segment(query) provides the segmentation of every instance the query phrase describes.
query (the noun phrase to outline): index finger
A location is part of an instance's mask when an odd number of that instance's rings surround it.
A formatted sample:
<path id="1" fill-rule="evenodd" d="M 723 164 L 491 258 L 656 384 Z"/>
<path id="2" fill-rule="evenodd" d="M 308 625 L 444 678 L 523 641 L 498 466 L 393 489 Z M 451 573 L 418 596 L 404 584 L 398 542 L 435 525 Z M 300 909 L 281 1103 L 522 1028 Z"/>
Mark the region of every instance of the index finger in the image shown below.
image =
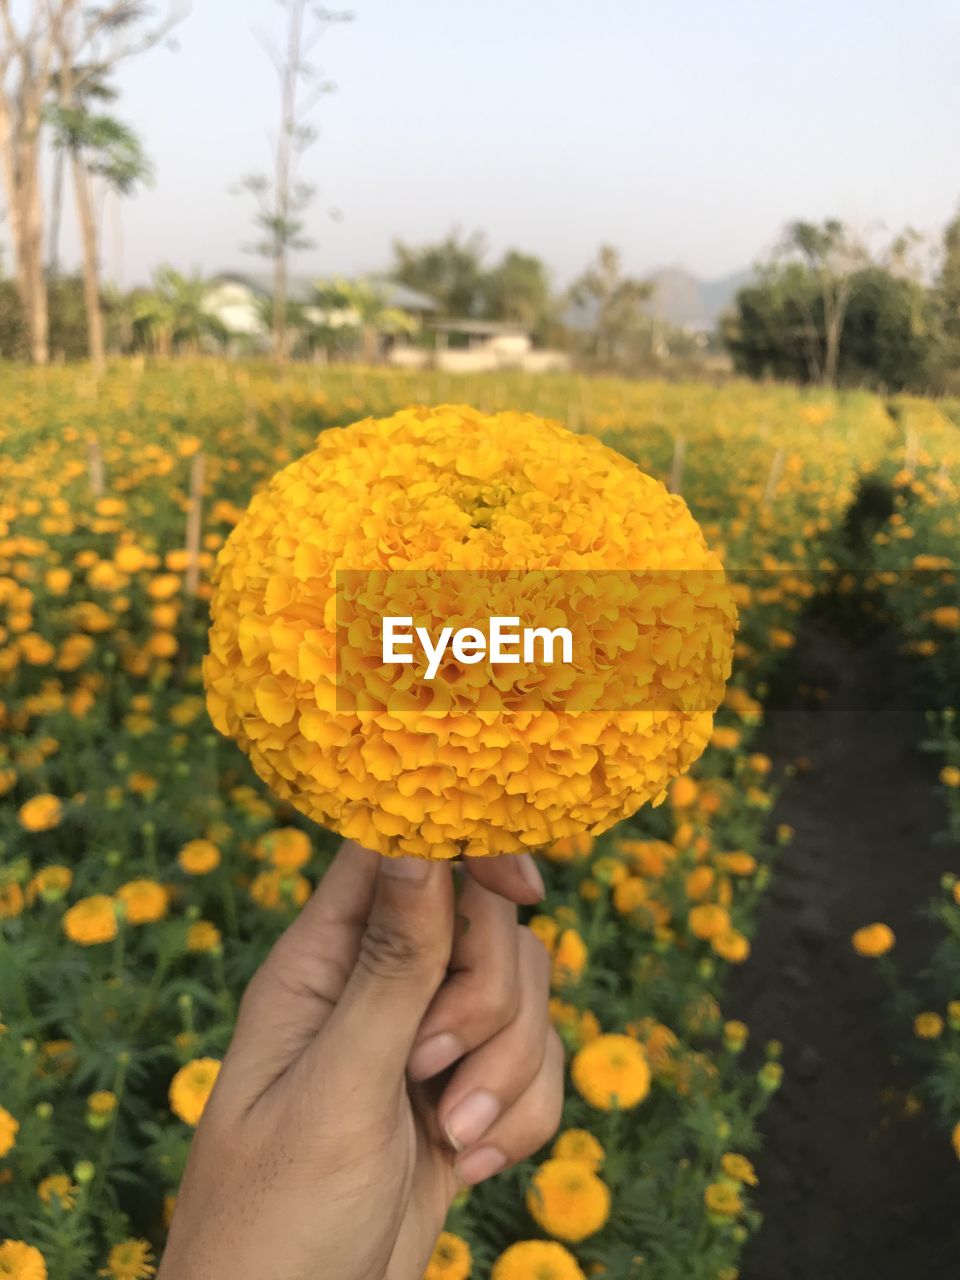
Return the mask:
<path id="1" fill-rule="evenodd" d="M 490 856 L 465 856 L 463 860 L 466 869 L 474 880 L 485 888 L 518 905 L 532 905 L 542 900 L 546 893 L 543 879 L 530 853 Z"/>

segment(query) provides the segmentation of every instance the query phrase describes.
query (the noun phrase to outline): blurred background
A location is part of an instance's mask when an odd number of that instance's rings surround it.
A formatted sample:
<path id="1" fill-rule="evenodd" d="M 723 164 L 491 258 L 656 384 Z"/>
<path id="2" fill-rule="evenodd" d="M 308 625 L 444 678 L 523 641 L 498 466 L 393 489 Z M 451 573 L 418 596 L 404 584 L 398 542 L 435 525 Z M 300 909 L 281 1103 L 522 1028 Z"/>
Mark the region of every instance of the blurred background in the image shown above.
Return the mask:
<path id="1" fill-rule="evenodd" d="M 688 0 L 668 7 L 603 0 L 588 7 L 563 0 L 464 6 L 372 0 L 347 13 L 296 0 L 203 0 L 171 6 L 4 0 L 0 111 L 5 206 L 0 263 L 0 356 L 44 362 L 133 351 L 214 350 L 241 356 L 271 351 L 282 359 L 377 362 L 455 370 L 568 368 L 718 379 L 734 374 L 923 391 L 955 390 L 960 336 L 960 180 L 950 162 L 960 110 L 956 65 L 960 12 L 949 0 L 921 0 L 905 15 L 893 2 L 774 6 L 747 0 L 720 7 Z"/>

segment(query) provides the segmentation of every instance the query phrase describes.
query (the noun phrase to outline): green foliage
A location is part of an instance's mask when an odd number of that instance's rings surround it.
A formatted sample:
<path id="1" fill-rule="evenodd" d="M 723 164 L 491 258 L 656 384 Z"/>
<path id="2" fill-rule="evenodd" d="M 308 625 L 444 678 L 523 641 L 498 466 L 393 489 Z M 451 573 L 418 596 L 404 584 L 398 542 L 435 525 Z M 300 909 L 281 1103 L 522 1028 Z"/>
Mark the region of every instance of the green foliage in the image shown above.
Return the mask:
<path id="1" fill-rule="evenodd" d="M 394 261 L 389 274 L 395 280 L 424 293 L 438 303 L 444 315 L 456 317 L 480 317 L 483 313 L 485 284 L 482 262 L 485 252 L 485 239 L 479 231 L 465 236 L 455 227 L 440 241 L 434 244 L 411 245 L 399 239 L 393 242 Z"/>
<path id="2" fill-rule="evenodd" d="M 582 312 L 581 352 L 591 364 L 604 369 L 631 371 L 641 359 L 650 355 L 654 342 L 654 327 L 645 306 L 652 294 L 651 284 L 622 274 L 620 253 L 610 245 L 603 245 L 599 250 L 595 262 L 575 281 L 570 290 L 571 303 Z"/>
<path id="3" fill-rule="evenodd" d="M 899 390 L 910 388 L 926 390 L 936 385 L 940 371 L 941 349 L 936 300 L 927 288 L 914 279 L 900 277 L 874 264 L 852 274 L 839 353 L 838 378 L 842 385 L 863 385 Z M 825 316 L 821 282 L 814 270 L 796 261 L 766 269 L 759 280 L 738 292 L 735 311 L 723 321 L 723 336 L 738 371 L 754 378 L 772 377 L 805 383 L 821 381 L 820 356 L 825 338 Z"/>
<path id="4" fill-rule="evenodd" d="M 134 331 L 160 354 L 168 354 L 177 350 L 197 351 L 206 339 L 218 344 L 226 340 L 226 331 L 221 321 L 206 309 L 207 283 L 201 272 L 186 275 L 165 264 L 154 272 L 152 288 L 136 297 L 133 308 Z"/>

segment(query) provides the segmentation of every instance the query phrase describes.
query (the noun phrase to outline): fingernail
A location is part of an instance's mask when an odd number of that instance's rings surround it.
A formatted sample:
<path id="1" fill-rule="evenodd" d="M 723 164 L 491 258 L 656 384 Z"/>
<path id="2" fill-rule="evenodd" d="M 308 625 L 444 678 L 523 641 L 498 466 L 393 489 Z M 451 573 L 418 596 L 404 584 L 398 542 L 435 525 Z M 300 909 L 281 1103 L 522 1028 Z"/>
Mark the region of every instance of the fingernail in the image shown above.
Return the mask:
<path id="1" fill-rule="evenodd" d="M 528 852 L 517 856 L 521 876 L 530 889 L 535 892 L 538 901 L 543 899 L 546 893 L 545 886 L 542 876 L 532 856 Z"/>
<path id="2" fill-rule="evenodd" d="M 474 1151 L 455 1164 L 455 1171 L 461 1182 L 467 1185 L 474 1185 L 494 1175 L 504 1168 L 507 1162 L 504 1154 L 494 1147 L 487 1146 Z"/>
<path id="3" fill-rule="evenodd" d="M 464 1054 L 466 1048 L 458 1037 L 451 1033 L 439 1033 L 429 1038 L 414 1048 L 408 1063 L 408 1074 L 415 1080 L 423 1080 L 438 1074 Z"/>
<path id="4" fill-rule="evenodd" d="M 446 1136 L 451 1145 L 456 1151 L 460 1151 L 472 1145 L 486 1132 L 500 1113 L 501 1107 L 499 1100 L 487 1090 L 475 1090 L 456 1106 L 447 1121 L 445 1127 Z"/>
<path id="5" fill-rule="evenodd" d="M 407 880 L 414 883 L 425 881 L 430 871 L 431 864 L 429 859 L 414 857 L 400 857 L 382 856 L 381 868 L 383 875 Z"/>

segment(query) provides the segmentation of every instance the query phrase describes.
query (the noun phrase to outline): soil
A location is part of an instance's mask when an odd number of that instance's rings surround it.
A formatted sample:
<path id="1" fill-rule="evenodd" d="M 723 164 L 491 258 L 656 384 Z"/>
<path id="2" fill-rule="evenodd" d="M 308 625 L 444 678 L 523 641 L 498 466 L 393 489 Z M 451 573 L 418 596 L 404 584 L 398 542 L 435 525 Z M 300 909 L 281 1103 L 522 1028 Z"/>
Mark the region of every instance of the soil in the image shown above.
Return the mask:
<path id="1" fill-rule="evenodd" d="M 922 706 L 894 637 L 885 636 L 853 645 L 816 622 L 804 625 L 796 651 L 797 690 L 786 704 L 772 709 L 762 743 L 777 771 L 805 756 L 809 769 L 785 780 L 772 820 L 795 828 L 794 840 L 780 852 L 770 888 L 761 906 L 753 956 L 729 987 L 724 1013 L 748 1022 L 752 1041 L 782 1040 L 785 1082 L 761 1120 L 763 1147 L 756 1160 L 760 1183 L 755 1198 L 765 1220 L 743 1257 L 741 1280 L 945 1280 L 960 1275 L 960 1169 L 945 1132 L 931 1113 L 910 1114 L 904 1104 L 923 1073 L 911 1050 L 911 1029 L 891 1017 L 891 997 L 875 963 L 854 954 L 849 937 L 861 925 L 882 919 L 894 927 L 899 971 L 908 982 L 928 965 L 935 938 L 934 926 L 922 914 L 946 870 L 960 870 L 955 848 L 935 838 L 946 822 L 934 782 L 934 760 L 917 749 L 925 730 Z M 801 692 L 805 687 L 826 689 L 826 698 Z"/>

